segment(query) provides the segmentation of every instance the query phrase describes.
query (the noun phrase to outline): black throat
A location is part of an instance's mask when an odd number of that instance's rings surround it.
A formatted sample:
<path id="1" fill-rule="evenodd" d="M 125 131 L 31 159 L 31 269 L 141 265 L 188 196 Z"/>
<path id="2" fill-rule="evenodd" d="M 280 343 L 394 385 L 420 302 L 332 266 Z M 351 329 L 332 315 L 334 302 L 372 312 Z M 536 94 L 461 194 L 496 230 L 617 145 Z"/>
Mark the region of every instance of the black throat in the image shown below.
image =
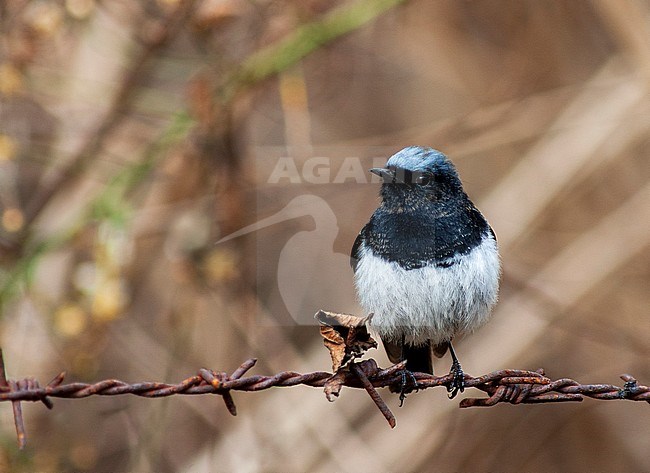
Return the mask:
<path id="1" fill-rule="evenodd" d="M 383 202 L 373 215 L 364 231 L 364 243 L 375 255 L 396 263 L 408 270 L 420 268 L 429 265 L 448 267 L 454 265 L 458 256 L 468 253 L 482 242 L 491 231 L 488 223 L 462 190 L 456 193 L 439 198 L 428 198 L 409 186 L 402 185 L 382 190 Z"/>

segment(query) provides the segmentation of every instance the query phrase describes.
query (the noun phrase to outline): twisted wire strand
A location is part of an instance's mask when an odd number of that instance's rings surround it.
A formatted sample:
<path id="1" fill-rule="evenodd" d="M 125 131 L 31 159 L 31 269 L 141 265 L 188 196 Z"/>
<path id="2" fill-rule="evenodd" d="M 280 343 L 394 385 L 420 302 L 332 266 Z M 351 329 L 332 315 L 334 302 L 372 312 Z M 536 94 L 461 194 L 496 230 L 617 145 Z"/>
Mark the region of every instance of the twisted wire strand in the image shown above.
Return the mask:
<path id="1" fill-rule="evenodd" d="M 50 398 L 80 399 L 92 396 L 111 396 L 127 394 L 150 398 L 184 395 L 216 394 L 221 396 L 229 412 L 236 416 L 236 408 L 231 391 L 255 392 L 276 387 L 287 387 L 299 385 L 324 388 L 328 400 L 333 401 L 344 387 L 365 389 L 391 426 L 395 427 L 395 417 L 377 392 L 376 388 L 400 386 L 405 361 L 381 370 L 373 359 L 350 364 L 348 368 L 342 369 L 334 374 L 320 371 L 302 374 L 290 371 L 281 372 L 271 376 L 258 375 L 244 376 L 256 363 L 256 359 L 248 359 L 231 374 L 201 368 L 196 375 L 187 378 L 176 384 L 157 382 L 128 383 L 113 378 L 93 383 L 76 382 L 63 385 L 65 373 L 60 373 L 43 387 L 32 377 L 16 380 L 7 380 L 0 349 L 0 401 L 12 401 L 19 446 L 24 447 L 26 438 L 20 401 L 41 401 L 50 409 L 54 406 Z M 459 407 L 487 407 L 506 402 L 513 404 L 525 404 L 559 402 L 578 402 L 584 399 L 645 401 L 650 403 L 650 387 L 640 384 L 632 375 L 622 375 L 623 387 L 606 384 L 581 384 L 572 379 L 564 378 L 553 380 L 545 376 L 543 369 L 537 371 L 502 369 L 475 378 L 465 374 L 465 387 L 478 389 L 486 393 L 489 397 L 461 399 Z M 417 382 L 417 390 L 449 386 L 452 381 L 452 375 L 438 376 L 415 372 L 414 377 Z"/>

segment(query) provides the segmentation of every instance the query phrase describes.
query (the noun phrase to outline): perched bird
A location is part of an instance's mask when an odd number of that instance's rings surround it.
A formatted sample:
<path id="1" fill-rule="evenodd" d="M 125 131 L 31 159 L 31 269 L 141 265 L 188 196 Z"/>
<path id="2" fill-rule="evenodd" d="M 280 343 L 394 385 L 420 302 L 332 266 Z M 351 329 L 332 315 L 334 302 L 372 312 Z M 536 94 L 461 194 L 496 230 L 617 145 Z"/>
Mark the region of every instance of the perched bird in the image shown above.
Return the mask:
<path id="1" fill-rule="evenodd" d="M 486 322 L 497 299 L 500 274 L 500 262 L 495 234 L 486 220 L 465 193 L 455 167 L 442 152 L 429 148 L 412 146 L 399 151 L 388 160 L 385 168 L 376 168 L 369 170 L 383 179 L 380 194 L 382 202 L 357 237 L 351 250 L 351 265 L 355 273 L 355 283 L 359 301 L 365 312 L 374 314 L 370 322 L 381 338 L 390 360 L 396 363 L 407 359 L 406 370 L 413 383 L 408 387 L 405 374 L 402 380 L 401 397 L 418 386 L 412 372 L 433 373 L 432 354 L 441 357 L 449 350 L 453 361 L 451 371 L 454 380 L 448 388 L 451 398 L 464 389 L 464 374 L 451 344 L 453 337 L 472 331 Z"/>

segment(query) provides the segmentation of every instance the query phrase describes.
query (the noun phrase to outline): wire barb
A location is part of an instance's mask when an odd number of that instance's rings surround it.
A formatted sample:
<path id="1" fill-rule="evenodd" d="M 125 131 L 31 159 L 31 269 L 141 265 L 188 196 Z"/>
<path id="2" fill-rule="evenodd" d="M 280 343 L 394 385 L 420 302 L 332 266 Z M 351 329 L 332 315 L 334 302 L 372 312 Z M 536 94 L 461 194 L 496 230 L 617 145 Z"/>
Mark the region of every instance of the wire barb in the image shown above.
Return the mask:
<path id="1" fill-rule="evenodd" d="M 19 400 L 12 400 L 12 404 L 14 420 L 19 448 L 24 449 L 26 445 L 26 432 L 24 426 L 24 422 L 22 414 L 22 407 Z M 0 347 L 0 390 L 12 392 L 20 391 L 25 386 L 27 386 L 27 379 L 20 382 L 12 381 L 8 381 L 6 374 L 2 349 Z M 45 401 L 46 397 L 42 399 L 46 406 L 50 407 L 52 404 Z M 38 387 L 37 382 L 35 387 Z M 29 386 L 34 386 L 30 384 Z"/>
<path id="2" fill-rule="evenodd" d="M 377 406 L 382 414 L 388 422 L 391 428 L 395 428 L 396 421 L 394 416 L 372 384 L 366 376 L 360 364 L 352 363 L 350 366 L 351 371 L 358 377 L 361 383 Z"/>
<path id="3" fill-rule="evenodd" d="M 290 371 L 281 372 L 272 376 L 254 375 L 243 377 L 257 363 L 255 359 L 248 359 L 230 375 L 203 368 L 196 374 L 176 384 L 156 382 L 143 382 L 131 384 L 115 379 L 102 380 L 93 384 L 79 383 L 62 384 L 66 373 L 60 373 L 43 388 L 33 377 L 15 381 L 7 379 L 2 352 L 0 348 L 0 401 L 12 402 L 19 446 L 23 449 L 26 444 L 26 437 L 20 401 L 42 401 L 50 410 L 53 405 L 50 398 L 79 399 L 96 395 L 109 396 L 128 394 L 150 398 L 184 395 L 216 394 L 221 396 L 229 412 L 233 415 L 237 413 L 231 391 L 259 391 L 277 387 L 287 387 L 301 385 L 324 388 L 328 400 L 333 401 L 344 387 L 365 389 L 391 426 L 395 427 L 395 417 L 375 388 L 394 387 L 399 385 L 406 362 L 401 362 L 385 369 L 379 368 L 373 359 L 350 363 L 348 367 L 339 369 L 335 374 L 320 371 L 302 374 Z M 465 374 L 465 387 L 483 391 L 489 397 L 461 399 L 459 407 L 487 407 L 506 402 L 512 404 L 529 404 L 559 402 L 578 402 L 585 399 L 645 401 L 650 403 L 650 387 L 640 384 L 633 376 L 626 374 L 620 377 L 625 383 L 623 387 L 605 384 L 581 384 L 569 378 L 554 380 L 547 377 L 541 368 L 536 371 L 504 369 L 476 377 Z M 451 385 L 454 375 L 437 376 L 421 373 L 414 373 L 419 390 Z"/>

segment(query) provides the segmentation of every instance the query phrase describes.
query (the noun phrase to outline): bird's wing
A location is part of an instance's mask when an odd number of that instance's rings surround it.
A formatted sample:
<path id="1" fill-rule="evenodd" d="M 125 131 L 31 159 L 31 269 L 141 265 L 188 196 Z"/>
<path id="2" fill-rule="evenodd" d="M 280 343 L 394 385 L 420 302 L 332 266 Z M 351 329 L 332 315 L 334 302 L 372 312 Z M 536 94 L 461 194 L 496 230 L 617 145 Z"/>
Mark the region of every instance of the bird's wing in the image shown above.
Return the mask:
<path id="1" fill-rule="evenodd" d="M 449 347 L 449 342 L 445 341 L 432 347 L 433 354 L 438 358 L 442 358 L 445 354 L 447 351 Z"/>
<path id="2" fill-rule="evenodd" d="M 488 227 L 492 236 L 493 236 L 494 240 L 497 241 L 497 238 L 495 233 L 491 226 L 488 223 Z"/>
<path id="3" fill-rule="evenodd" d="M 397 363 L 403 360 L 403 347 L 401 343 L 384 340 L 382 338 L 382 342 L 388 356 L 389 360 L 393 363 Z"/>
<path id="4" fill-rule="evenodd" d="M 382 340 L 385 349 L 389 359 L 393 363 L 397 363 L 405 359 L 407 360 L 406 369 L 412 372 L 421 372 L 433 374 L 432 348 L 429 340 L 425 344 L 418 346 L 414 346 L 398 342 Z"/>
<path id="5" fill-rule="evenodd" d="M 368 225 L 366 224 L 361 230 L 357 236 L 351 250 L 350 259 L 350 265 L 355 273 L 358 264 L 359 256 L 360 258 L 359 252 L 361 244 L 365 237 L 366 230 Z"/>

